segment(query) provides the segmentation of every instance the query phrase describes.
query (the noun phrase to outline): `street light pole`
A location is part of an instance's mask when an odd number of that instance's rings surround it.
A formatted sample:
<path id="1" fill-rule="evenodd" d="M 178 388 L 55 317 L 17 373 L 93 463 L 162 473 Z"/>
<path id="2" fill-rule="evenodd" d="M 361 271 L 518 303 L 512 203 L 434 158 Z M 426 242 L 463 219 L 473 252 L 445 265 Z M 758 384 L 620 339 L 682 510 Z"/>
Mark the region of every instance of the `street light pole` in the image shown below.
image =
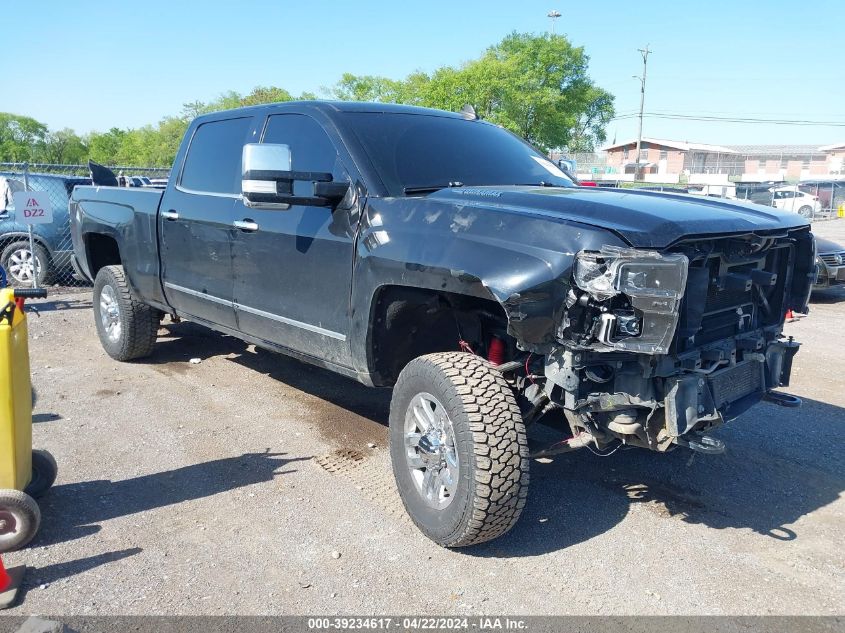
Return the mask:
<path id="1" fill-rule="evenodd" d="M 640 80 L 641 84 L 641 97 L 639 115 L 638 136 L 636 148 L 635 180 L 640 180 L 642 175 L 640 164 L 640 156 L 642 141 L 643 113 L 644 113 L 644 100 L 647 66 L 647 59 L 650 52 L 648 45 L 643 49 L 637 49 L 642 54 L 643 62 L 643 72 L 642 77 L 634 76 Z"/>
<path id="2" fill-rule="evenodd" d="M 546 16 L 550 18 L 551 24 L 551 34 L 554 35 L 555 33 L 555 21 L 561 17 L 561 13 L 556 10 L 551 10 Z"/>

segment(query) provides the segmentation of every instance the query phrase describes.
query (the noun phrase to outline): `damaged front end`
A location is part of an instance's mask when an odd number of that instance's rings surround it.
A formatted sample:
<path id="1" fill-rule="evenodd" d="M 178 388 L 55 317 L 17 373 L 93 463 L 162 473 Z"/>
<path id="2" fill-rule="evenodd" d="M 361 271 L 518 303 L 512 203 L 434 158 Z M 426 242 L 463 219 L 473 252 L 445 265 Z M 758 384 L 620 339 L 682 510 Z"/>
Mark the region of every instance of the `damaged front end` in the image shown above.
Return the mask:
<path id="1" fill-rule="evenodd" d="M 574 437 L 541 453 L 549 454 L 591 444 L 600 449 L 618 443 L 664 451 L 677 444 L 715 453 L 716 440 L 695 435 L 734 418 L 778 387 L 788 385 L 793 357 L 800 344 L 781 335 L 786 310 L 805 310 L 811 280 L 805 264 L 813 261 L 812 237 L 807 231 L 793 235 L 766 236 L 750 235 L 682 242 L 664 252 L 606 246 L 577 254 L 567 295 L 555 332 L 556 346 L 545 356 L 544 393 L 553 407 L 563 407 Z"/>

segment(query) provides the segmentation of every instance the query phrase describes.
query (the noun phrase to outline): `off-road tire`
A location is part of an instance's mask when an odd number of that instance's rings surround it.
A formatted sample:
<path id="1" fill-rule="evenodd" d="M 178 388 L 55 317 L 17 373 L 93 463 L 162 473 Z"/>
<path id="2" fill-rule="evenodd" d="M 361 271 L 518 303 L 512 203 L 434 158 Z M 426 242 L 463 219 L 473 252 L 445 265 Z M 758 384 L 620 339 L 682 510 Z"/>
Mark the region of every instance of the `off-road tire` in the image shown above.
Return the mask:
<path id="1" fill-rule="evenodd" d="M 31 480 L 25 489 L 25 492 L 32 497 L 37 498 L 44 494 L 55 482 L 58 471 L 58 467 L 55 458 L 47 450 L 32 450 L 32 475 Z"/>
<path id="2" fill-rule="evenodd" d="M 410 518 L 427 537 L 444 547 L 464 547 L 495 539 L 509 531 L 518 520 L 526 503 L 529 481 L 529 463 L 526 430 L 512 391 L 500 373 L 484 359 L 469 353 L 457 352 L 442 352 L 417 357 L 402 370 L 393 391 L 390 412 L 390 450 L 393 469 L 400 495 Z M 423 391 L 432 394 L 442 403 L 452 422 L 459 461 L 459 483 L 452 502 L 440 510 L 427 506 L 413 482 L 406 455 L 404 432 L 405 416 L 412 398 Z"/>
<path id="3" fill-rule="evenodd" d="M 109 356 L 118 361 L 127 361 L 148 356 L 152 351 L 155 343 L 160 321 L 160 311 L 134 298 L 128 284 L 122 266 L 110 265 L 100 269 L 95 278 L 93 290 L 93 303 L 95 323 L 102 346 Z M 117 300 L 121 329 L 119 337 L 115 340 L 111 339 L 107 333 L 101 317 L 101 296 L 105 286 L 109 286 L 114 290 Z"/>
<path id="4" fill-rule="evenodd" d="M 35 536 L 40 526 L 41 514 L 38 506 L 34 499 L 24 492 L 12 489 L 1 489 L 0 494 L 0 522 L 3 526 L 0 536 L 0 553 L 18 550 L 28 544 Z"/>

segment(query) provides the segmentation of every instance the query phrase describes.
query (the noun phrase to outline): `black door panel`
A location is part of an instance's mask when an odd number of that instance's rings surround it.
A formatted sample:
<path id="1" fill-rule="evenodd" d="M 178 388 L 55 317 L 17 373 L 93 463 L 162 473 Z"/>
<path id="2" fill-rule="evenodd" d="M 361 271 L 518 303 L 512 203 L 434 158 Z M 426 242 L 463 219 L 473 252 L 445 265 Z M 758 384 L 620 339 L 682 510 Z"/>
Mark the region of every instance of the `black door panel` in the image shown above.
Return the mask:
<path id="1" fill-rule="evenodd" d="M 252 231 L 235 231 L 233 241 L 234 297 L 240 330 L 250 335 L 343 365 L 349 365 L 349 346 L 347 341 L 354 238 L 349 221 L 350 211 L 325 207 L 291 206 L 288 210 L 248 208 L 240 219 L 254 222 L 259 227 Z M 305 114 L 284 114 L 269 117 L 263 142 L 290 145 L 293 171 L 331 172 L 337 181 L 349 178 L 338 159 L 338 151 L 319 123 Z M 309 183 L 296 182 L 294 186 L 294 195 L 309 195 Z"/>
<path id="2" fill-rule="evenodd" d="M 175 191 L 169 202 L 172 208 L 164 212 L 160 221 L 161 238 L 162 274 L 165 295 L 168 301 L 177 311 L 229 327 L 235 328 L 236 320 L 232 303 L 233 291 L 232 250 L 231 235 L 237 201 L 233 198 L 197 194 Z M 165 219 L 169 211 L 179 216 L 175 219 Z"/>
<path id="3" fill-rule="evenodd" d="M 270 210 L 248 209 L 249 216 L 260 228 L 256 231 L 247 233 L 238 231 L 233 241 L 234 293 L 239 329 L 251 335 L 341 364 L 348 362 L 348 345 L 346 341 L 351 276 L 352 242 L 346 233 L 335 234 L 335 219 L 330 209 L 298 206 L 287 210 Z"/>

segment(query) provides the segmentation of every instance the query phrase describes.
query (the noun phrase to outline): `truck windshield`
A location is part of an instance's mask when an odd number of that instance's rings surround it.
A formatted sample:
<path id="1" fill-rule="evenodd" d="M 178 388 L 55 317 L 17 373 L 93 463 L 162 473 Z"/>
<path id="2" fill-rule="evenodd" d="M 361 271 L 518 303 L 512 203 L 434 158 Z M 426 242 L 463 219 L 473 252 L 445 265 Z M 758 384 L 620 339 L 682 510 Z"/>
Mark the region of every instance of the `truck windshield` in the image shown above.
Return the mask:
<path id="1" fill-rule="evenodd" d="M 573 186 L 572 182 L 559 168 L 529 145 L 508 131 L 486 122 L 441 116 L 397 113 L 347 112 L 345 116 L 365 150 L 391 196 L 413 195 L 451 186 L 518 185 Z"/>

